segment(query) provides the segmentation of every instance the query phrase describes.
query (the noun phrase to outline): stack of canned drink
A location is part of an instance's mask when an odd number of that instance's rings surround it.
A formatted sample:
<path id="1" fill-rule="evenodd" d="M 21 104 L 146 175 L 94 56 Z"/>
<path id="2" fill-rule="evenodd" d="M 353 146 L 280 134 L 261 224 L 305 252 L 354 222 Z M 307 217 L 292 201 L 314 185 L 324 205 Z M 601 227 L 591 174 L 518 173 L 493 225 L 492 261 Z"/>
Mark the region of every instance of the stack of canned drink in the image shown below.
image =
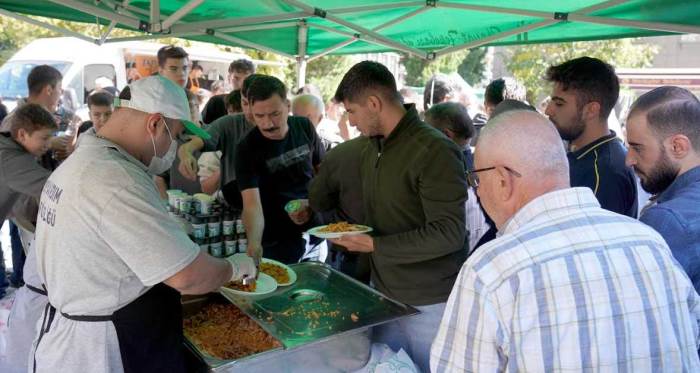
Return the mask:
<path id="1" fill-rule="evenodd" d="M 199 245 L 201 249 L 215 257 L 224 258 L 239 252 L 247 252 L 247 238 L 245 228 L 241 219 L 241 211 L 223 206 L 211 196 L 204 194 L 198 194 L 191 196 L 176 190 L 168 190 L 168 197 L 170 213 L 186 221 L 191 228 L 187 229 L 193 241 Z"/>

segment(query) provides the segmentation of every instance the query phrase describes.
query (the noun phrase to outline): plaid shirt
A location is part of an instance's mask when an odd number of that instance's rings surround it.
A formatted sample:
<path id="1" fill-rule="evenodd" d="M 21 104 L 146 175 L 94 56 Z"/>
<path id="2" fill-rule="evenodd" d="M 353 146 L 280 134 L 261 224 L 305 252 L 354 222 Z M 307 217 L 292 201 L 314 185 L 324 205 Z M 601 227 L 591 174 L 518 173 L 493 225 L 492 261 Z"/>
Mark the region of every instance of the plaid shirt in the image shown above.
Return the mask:
<path id="1" fill-rule="evenodd" d="M 669 248 L 656 232 L 634 220 L 602 209 L 589 188 L 574 188 L 548 193 L 528 203 L 502 228 L 498 238 L 484 245 L 471 256 L 463 267 L 450 296 L 442 322 L 431 352 L 432 372 L 480 372 L 503 371 L 553 372 L 560 371 L 699 372 L 700 368 L 697 351 L 699 338 L 700 298 L 680 266 L 672 257 Z"/>

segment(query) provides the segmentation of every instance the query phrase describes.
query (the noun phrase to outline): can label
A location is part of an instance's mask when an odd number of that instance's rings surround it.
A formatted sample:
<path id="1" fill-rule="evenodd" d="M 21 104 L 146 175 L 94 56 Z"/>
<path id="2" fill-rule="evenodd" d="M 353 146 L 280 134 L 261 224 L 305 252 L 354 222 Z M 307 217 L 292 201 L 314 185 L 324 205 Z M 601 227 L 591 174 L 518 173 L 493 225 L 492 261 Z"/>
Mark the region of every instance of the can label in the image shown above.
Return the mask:
<path id="1" fill-rule="evenodd" d="M 225 244 L 225 256 L 229 256 L 235 254 L 236 252 L 237 246 L 236 241 L 226 241 Z"/>
<path id="2" fill-rule="evenodd" d="M 224 221 L 223 224 L 223 235 L 233 235 L 234 231 L 234 222 L 232 221 Z"/>
<path id="3" fill-rule="evenodd" d="M 194 224 L 192 225 L 193 229 L 193 236 L 198 239 L 202 239 L 205 238 L 206 234 L 206 224 Z"/>
<path id="4" fill-rule="evenodd" d="M 191 197 L 185 196 L 180 200 L 180 210 L 182 213 L 189 214 L 191 211 L 192 204 L 192 200 Z"/>
<path id="5" fill-rule="evenodd" d="M 222 251 L 222 247 L 220 243 L 216 244 L 211 244 L 210 247 L 210 254 L 215 257 L 222 257 L 223 255 Z"/>
<path id="6" fill-rule="evenodd" d="M 209 233 L 209 237 L 218 237 L 220 234 L 220 225 L 217 221 L 217 223 L 209 223 L 208 225 Z"/>

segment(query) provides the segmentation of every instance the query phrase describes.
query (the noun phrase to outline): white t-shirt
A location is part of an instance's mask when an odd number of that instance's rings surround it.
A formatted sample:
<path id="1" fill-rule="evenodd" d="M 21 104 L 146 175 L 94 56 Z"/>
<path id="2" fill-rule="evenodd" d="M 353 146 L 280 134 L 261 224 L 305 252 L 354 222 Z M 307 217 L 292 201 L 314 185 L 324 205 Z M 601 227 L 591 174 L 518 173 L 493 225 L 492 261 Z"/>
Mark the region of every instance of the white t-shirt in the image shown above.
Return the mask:
<path id="1" fill-rule="evenodd" d="M 38 371 L 122 371 L 121 358 L 115 329 L 111 322 L 81 322 L 61 317 L 60 312 L 72 315 L 109 315 L 136 299 L 152 287 L 177 273 L 191 263 L 199 253 L 199 247 L 190 240 L 177 222 L 170 217 L 145 166 L 117 145 L 88 133 L 84 133 L 78 148 L 49 178 L 42 192 L 35 240 L 39 273 L 48 289 L 50 302 L 58 311 L 49 333 L 45 335 L 36 350 Z"/>

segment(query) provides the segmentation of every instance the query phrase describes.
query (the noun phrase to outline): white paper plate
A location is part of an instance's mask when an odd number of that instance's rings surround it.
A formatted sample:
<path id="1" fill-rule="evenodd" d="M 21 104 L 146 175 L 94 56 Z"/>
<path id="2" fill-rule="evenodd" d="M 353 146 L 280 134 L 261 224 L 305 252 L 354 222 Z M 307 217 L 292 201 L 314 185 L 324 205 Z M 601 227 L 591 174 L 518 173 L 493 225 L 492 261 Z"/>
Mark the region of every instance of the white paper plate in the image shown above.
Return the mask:
<path id="1" fill-rule="evenodd" d="M 355 224 L 356 228 L 357 227 L 362 229 L 357 231 L 337 232 L 321 232 L 327 225 L 320 226 L 310 229 L 307 233 L 314 236 L 321 238 L 328 239 L 332 239 L 337 238 L 348 235 L 355 235 L 367 233 L 372 231 L 372 228 L 364 225 Z"/>
<path id="2" fill-rule="evenodd" d="M 289 281 L 285 283 L 277 283 L 278 286 L 287 286 L 291 285 L 296 282 L 297 278 L 295 271 L 288 266 L 280 262 L 271 259 L 263 258 L 262 257 L 262 262 L 264 263 L 268 263 L 277 265 L 281 267 L 285 268 L 289 276 Z"/>
<path id="3" fill-rule="evenodd" d="M 277 282 L 270 276 L 264 273 L 260 273 L 257 280 L 256 285 L 256 290 L 253 292 L 247 292 L 221 286 L 219 290 L 226 293 L 237 296 L 255 296 L 267 294 L 275 291 L 277 287 Z"/>

